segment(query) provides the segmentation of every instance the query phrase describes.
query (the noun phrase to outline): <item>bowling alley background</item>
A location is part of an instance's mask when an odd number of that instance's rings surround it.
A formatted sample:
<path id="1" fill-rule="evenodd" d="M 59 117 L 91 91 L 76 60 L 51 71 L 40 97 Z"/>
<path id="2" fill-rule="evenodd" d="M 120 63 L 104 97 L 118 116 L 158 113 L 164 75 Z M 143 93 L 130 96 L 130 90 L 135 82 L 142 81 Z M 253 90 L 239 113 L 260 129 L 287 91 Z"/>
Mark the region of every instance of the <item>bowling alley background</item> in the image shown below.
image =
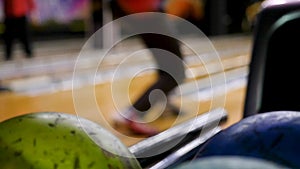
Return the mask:
<path id="1" fill-rule="evenodd" d="M 280 165 L 299 169 L 299 113 L 298 99 L 300 95 L 298 89 L 299 84 L 296 80 L 298 69 L 297 61 L 298 51 L 297 43 L 291 43 L 289 39 L 299 40 L 299 0 L 271 1 L 262 5 L 262 1 L 205 0 L 201 18 L 185 18 L 203 32 L 204 37 L 190 36 L 183 36 L 181 47 L 187 70 L 185 79 L 181 85 L 170 94 L 169 100 L 175 108 L 180 108 L 180 113 L 168 112 L 157 114 L 155 109 L 145 116 L 145 120 L 154 119 L 149 124 L 158 128 L 160 133 L 150 137 L 134 133 L 124 126 L 114 125 L 114 115 L 118 110 L 114 96 L 118 95 L 120 109 L 128 106 L 126 101 L 136 100 L 158 77 L 153 70 L 140 72 L 141 69 L 155 65 L 153 58 L 145 49 L 139 38 L 131 37 L 113 46 L 99 63 L 99 57 L 106 51 L 109 38 L 101 41 L 93 36 L 96 30 L 114 19 L 106 6 L 102 6 L 91 0 L 37 0 L 37 10 L 34 14 L 30 23 L 34 47 L 35 57 L 29 59 L 24 57 L 21 46 L 16 46 L 13 60 L 5 61 L 2 40 L 0 44 L 0 124 L 6 130 L 0 130 L 0 159 L 7 159 L 3 152 L 8 150 L 10 166 L 14 164 L 14 157 L 24 163 L 22 151 L 13 151 L 2 145 L 16 145 L 22 148 L 23 144 L 30 143 L 28 147 L 33 148 L 42 140 L 44 145 L 54 145 L 47 142 L 54 138 L 61 139 L 60 150 L 73 138 L 84 139 L 90 147 L 98 147 L 90 142 L 82 130 L 74 120 L 82 118 L 90 134 L 102 148 L 109 147 L 114 151 L 119 148 L 132 159 L 133 168 L 154 168 L 162 169 L 172 165 L 176 167 L 185 161 L 195 161 L 182 168 L 193 167 L 193 165 L 227 167 L 239 165 L 239 169 L 250 167 L 263 168 L 284 168 Z M 80 156 L 75 152 L 67 165 L 77 168 L 84 163 L 91 167 L 104 164 L 100 161 L 80 163 Z M 127 33 L 121 24 L 103 34 L 111 33 L 118 38 Z M 6 125 L 13 125 L 18 132 L 25 125 L 33 125 L 33 130 L 27 127 L 21 138 Z M 50 140 L 47 135 L 35 135 L 32 131 L 38 133 L 42 131 L 54 132 Z M 108 165 L 123 165 L 122 161 L 117 162 L 112 158 Z M 75 143 L 77 152 L 90 153 Z M 0 38 L 5 27 L 0 20 Z M 53 156 L 53 160 L 61 162 L 60 156 Z M 102 151 L 92 148 L 94 152 L 103 155 Z M 62 156 L 68 155 L 65 150 L 60 152 Z M 56 161 L 51 167 L 59 168 Z M 70 143 L 68 151 L 74 153 Z M 28 136 L 38 136 L 32 140 Z M 33 152 L 25 148 L 25 153 Z M 0 19 L 4 18 L 0 11 Z M 118 87 L 112 89 L 113 84 Z M 131 79 L 132 72 L 135 76 Z M 38 153 L 43 152 L 39 148 Z"/>
<path id="2" fill-rule="evenodd" d="M 15 51 L 16 59 L 9 62 L 1 62 L 1 84 L 8 87 L 12 92 L 4 92 L 1 97 L 2 101 L 2 107 L 1 120 L 21 114 L 30 112 L 49 111 L 56 111 L 74 114 L 75 112 L 72 101 L 72 76 L 77 56 L 88 38 L 95 31 L 91 28 L 95 26 L 92 19 L 93 15 L 92 1 L 86 0 L 71 0 L 65 1 L 57 0 L 49 1 L 37 0 L 37 10 L 33 14 L 31 22 L 32 34 L 36 56 L 33 60 L 27 60 L 22 58 L 21 49 L 17 46 Z M 245 89 L 245 78 L 247 74 L 251 44 L 251 34 L 250 23 L 245 23 L 246 19 L 246 3 L 232 1 L 208 1 L 203 9 L 203 16 L 197 20 L 188 18 L 187 19 L 209 37 L 221 57 L 231 83 L 232 90 L 227 93 L 221 93 L 222 96 L 226 95 L 227 101 L 226 106 L 234 116 L 230 116 L 228 125 L 240 119 L 243 104 L 243 100 Z M 125 42 L 116 47 L 117 55 L 110 56 L 103 66 L 104 72 L 99 72 L 102 78 L 97 80 L 97 98 L 102 105 L 104 114 L 109 114 L 112 110 L 113 112 L 111 94 L 105 90 L 109 84 L 107 80 L 111 78 L 113 69 L 119 65 L 122 58 L 128 50 L 140 49 L 141 43 L 135 39 L 125 41 Z M 192 62 L 195 59 L 190 50 L 184 48 L 184 54 L 187 61 L 196 78 L 200 80 L 199 83 L 204 94 L 207 87 L 207 72 L 205 72 L 205 64 Z M 203 94 L 203 100 L 195 99 L 192 93 L 197 91 L 189 87 L 189 82 L 193 77 L 188 74 L 188 79 L 184 86 L 187 94 L 185 101 L 191 105 L 200 105 L 199 113 L 204 113 L 210 109 L 210 96 Z M 136 79 L 133 84 L 135 91 L 131 92 L 131 100 L 136 97 L 148 86 L 152 83 L 155 78 L 155 74 L 151 73 Z M 91 84 L 92 79 L 85 73 L 97 66 L 97 59 L 92 57 L 86 57 L 84 63 L 86 66 L 82 71 L 82 90 L 84 93 L 84 86 Z M 153 64 L 150 56 L 143 57 L 139 56 L 127 67 L 133 71 L 140 66 L 149 64 Z M 159 123 L 161 130 L 167 129 L 174 120 L 166 119 Z M 197 40 L 190 38 L 186 38 L 197 48 L 205 54 L 205 49 L 201 49 L 201 41 L 198 45 Z M 103 6 L 97 8 L 99 16 L 103 17 Z M 83 106 L 87 112 L 91 111 L 87 103 Z M 125 140 L 129 146 L 138 140 L 132 141 Z M 182 108 L 189 112 L 189 106 Z M 191 117 L 188 116 L 182 118 L 182 121 Z M 214 65 L 215 60 L 211 60 L 211 66 Z M 3 13 L 0 11 L 0 18 L 3 18 Z M 3 28 L 3 24 L 0 27 L 0 35 Z M 219 69 L 215 73 L 221 73 Z M 163 121 L 169 121 L 167 124 Z M 102 100 L 106 100 L 104 104 Z"/>

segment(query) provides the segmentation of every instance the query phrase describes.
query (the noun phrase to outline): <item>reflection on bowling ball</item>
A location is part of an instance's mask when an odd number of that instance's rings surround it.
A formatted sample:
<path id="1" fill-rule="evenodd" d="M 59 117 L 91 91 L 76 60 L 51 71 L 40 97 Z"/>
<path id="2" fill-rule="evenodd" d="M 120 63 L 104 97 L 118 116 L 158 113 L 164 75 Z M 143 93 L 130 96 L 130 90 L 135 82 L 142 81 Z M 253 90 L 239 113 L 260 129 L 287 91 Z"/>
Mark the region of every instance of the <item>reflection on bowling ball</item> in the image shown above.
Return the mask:
<path id="1" fill-rule="evenodd" d="M 213 156 L 211 157 L 205 157 L 188 162 L 183 163 L 174 168 L 177 169 L 287 169 L 287 167 L 284 167 L 269 161 L 264 160 L 250 157 L 234 156 Z"/>
<path id="2" fill-rule="evenodd" d="M 43 112 L 39 113 L 34 113 L 15 117 L 0 123 L 0 159 L 1 169 L 106 169 L 111 168 L 118 169 L 120 168 L 137 169 L 141 168 L 136 159 L 130 153 L 127 147 L 120 142 L 117 138 L 97 124 L 85 119 L 73 115 L 60 113 L 48 112 Z"/>
<path id="3" fill-rule="evenodd" d="M 197 156 L 198 158 L 219 155 L 217 156 L 231 155 L 246 156 L 259 158 L 274 162 L 292 168 L 300 168 L 300 145 L 299 147 L 300 140 L 300 112 L 290 111 L 275 111 L 254 115 L 246 118 L 217 134 L 208 141 L 200 148 Z"/>

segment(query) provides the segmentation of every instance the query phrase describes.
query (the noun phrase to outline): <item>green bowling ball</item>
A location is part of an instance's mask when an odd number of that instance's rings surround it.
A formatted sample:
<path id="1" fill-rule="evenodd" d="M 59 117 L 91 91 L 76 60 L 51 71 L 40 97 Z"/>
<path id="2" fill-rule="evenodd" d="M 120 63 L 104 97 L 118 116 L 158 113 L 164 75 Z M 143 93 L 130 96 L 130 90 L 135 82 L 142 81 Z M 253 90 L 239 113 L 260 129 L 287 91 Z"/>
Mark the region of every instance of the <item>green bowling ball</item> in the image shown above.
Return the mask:
<path id="1" fill-rule="evenodd" d="M 183 163 L 174 168 L 175 169 L 288 169 L 287 167 L 281 166 L 272 162 L 261 159 L 249 157 L 241 156 L 210 156 L 212 157 L 207 157 L 196 159 L 195 160 Z"/>
<path id="2" fill-rule="evenodd" d="M 18 116 L 7 120 L 0 123 L 0 168 L 3 169 L 113 169 L 139 169 L 141 168 L 138 162 L 128 149 L 119 139 L 96 123 L 74 115 L 52 112 L 42 112 Z"/>

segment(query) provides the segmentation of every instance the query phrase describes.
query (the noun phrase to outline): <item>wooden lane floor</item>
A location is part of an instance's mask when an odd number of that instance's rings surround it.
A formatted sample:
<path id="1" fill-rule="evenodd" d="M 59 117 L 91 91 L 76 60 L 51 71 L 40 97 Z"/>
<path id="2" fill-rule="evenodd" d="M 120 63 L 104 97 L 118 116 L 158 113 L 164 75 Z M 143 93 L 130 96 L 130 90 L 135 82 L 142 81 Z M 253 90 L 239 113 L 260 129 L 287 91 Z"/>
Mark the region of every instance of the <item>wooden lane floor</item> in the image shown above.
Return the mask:
<path id="1" fill-rule="evenodd" d="M 2 93 L 0 99 L 0 121 L 22 114 L 34 112 L 63 112 L 73 114 L 77 114 L 74 108 L 74 104 L 71 91 L 62 91 L 58 92 L 50 93 L 32 97 L 33 96 L 27 96 L 11 93 Z M 110 83 L 102 84 L 95 87 L 97 102 L 102 114 L 107 121 L 102 120 L 97 116 L 100 116 L 99 112 L 90 104 L 89 99 L 84 98 L 91 96 L 86 96 L 87 90 L 91 90 L 89 86 L 78 89 L 78 91 L 83 99 L 88 101 L 80 101 L 80 109 L 78 114 L 98 123 L 104 126 L 106 122 L 112 124 L 110 115 L 115 111 L 113 100 L 111 96 Z M 226 97 L 225 108 L 229 114 L 229 118 L 224 127 L 226 127 L 238 121 L 241 117 L 245 89 L 245 85 L 240 84 L 230 89 L 225 95 Z M 141 93 L 156 77 L 149 78 L 151 77 L 140 77 L 134 80 L 131 87 L 136 89 L 130 93 L 133 99 Z M 200 100 L 202 101 L 190 100 L 185 100 L 190 106 L 183 108 L 187 113 L 190 107 L 199 107 L 198 113 L 200 114 L 209 110 L 211 105 L 210 99 Z M 152 122 L 153 125 L 158 127 L 163 130 L 173 125 L 177 117 L 168 115 L 170 116 L 164 116 Z M 109 130 L 121 139 L 128 146 L 137 142 L 143 138 L 138 136 L 132 135 L 127 131 L 122 130 L 131 137 L 129 138 L 113 129 L 109 128 Z M 192 115 L 187 114 L 182 116 L 179 122 L 188 118 Z M 222 93 L 219 97 L 224 97 Z"/>
<path id="2" fill-rule="evenodd" d="M 0 121 L 22 114 L 33 112 L 42 112 L 46 111 L 61 112 L 76 114 L 72 95 L 72 91 L 62 91 L 60 92 L 48 93 L 36 96 L 28 96 L 12 93 L 2 93 L 0 99 Z M 86 96 L 86 91 L 95 86 L 87 86 L 77 90 L 78 91 L 82 99 L 87 101 L 80 101 L 80 109 L 78 113 L 81 116 L 85 117 L 102 125 L 106 123 L 112 124 L 110 115 L 115 111 L 110 87 L 112 86 L 108 83 L 104 83 L 95 87 L 97 102 L 102 114 L 105 116 L 106 121 L 99 119 L 98 111 L 90 105 L 89 98 L 91 96 Z M 229 88 L 226 94 L 220 94 L 219 98 L 226 96 L 225 108 L 229 114 L 229 119 L 224 125 L 224 128 L 238 121 L 241 117 L 245 88 L 245 83 L 241 82 L 241 84 L 238 79 L 234 85 Z M 137 78 L 133 80 L 131 88 L 136 90 L 131 91 L 131 96 L 133 100 L 138 95 L 149 85 L 150 85 L 155 78 L 153 75 L 148 75 Z M 190 99 L 188 96 L 184 98 L 188 106 L 182 108 L 185 112 L 189 112 L 189 108 L 194 107 L 199 107 L 198 113 L 200 114 L 210 110 L 211 102 L 210 98 L 204 98 L 200 100 L 196 100 Z M 143 139 L 138 136 L 132 135 L 127 131 L 121 130 L 131 138 L 124 135 L 109 127 L 108 127 L 110 131 L 120 138 L 127 146 L 131 145 Z M 151 123 L 163 130 L 175 124 L 175 116 L 169 116 L 163 116 L 157 120 Z M 180 117 L 179 122 L 191 118 L 194 114 L 187 114 Z"/>
<path id="3" fill-rule="evenodd" d="M 249 38 L 234 39 L 230 44 L 222 38 L 221 41 L 225 41 L 223 45 L 216 43 L 220 51 L 222 50 L 222 62 L 226 70 L 226 74 L 229 82 L 226 86 L 228 90 L 224 93 L 221 92 L 212 98 L 209 94 L 209 79 L 201 67 L 206 66 L 200 63 L 188 66 L 194 70 L 196 77 L 189 77 L 183 85 L 184 93 L 183 97 L 178 99 L 176 92 L 171 97 L 176 106 L 181 101 L 185 103 L 182 108 L 185 113 L 178 118 L 168 114 L 164 115 L 150 123 L 156 126 L 163 130 L 175 124 L 175 119 L 179 123 L 193 117 L 198 114 L 206 112 L 212 108 L 212 99 L 217 102 L 220 100 L 221 106 L 225 107 L 229 114 L 229 120 L 222 126 L 226 127 L 240 120 L 242 111 L 245 91 L 245 78 L 247 74 L 247 65 L 249 61 L 249 54 L 247 50 L 249 47 Z M 128 147 L 144 138 L 142 137 L 130 134 L 129 131 L 122 129 L 115 130 L 112 126 L 111 115 L 116 111 L 111 90 L 111 81 L 103 81 L 95 85 L 86 84 L 79 88 L 75 89 L 76 94 L 80 96 L 80 101 L 74 103 L 72 90 L 69 87 L 64 90 L 49 90 L 52 92 L 36 92 L 39 94 L 29 94 L 26 92 L 0 93 L 0 121 L 22 114 L 34 112 L 46 112 L 44 111 L 62 112 L 80 115 L 98 123 L 105 127 L 122 140 Z M 155 74 L 150 72 L 139 76 L 133 79 L 129 89 L 130 100 L 135 100 L 144 90 L 148 86 L 152 84 L 156 77 Z M 46 83 L 52 82 L 49 78 L 49 74 L 44 74 L 33 77 L 37 79 L 26 83 L 30 85 L 35 83 L 35 80 L 45 82 Z M 231 45 L 239 44 L 243 41 L 245 49 L 240 52 L 232 52 Z M 195 78 L 201 89 L 196 90 L 188 84 Z M 112 60 L 105 65 L 109 68 L 119 64 L 117 61 Z M 118 79 L 114 82 L 121 85 L 120 90 L 127 77 Z M 190 108 L 197 108 L 196 114 L 190 114 Z M 18 78 L 6 81 L 15 85 Z M 221 84 L 212 90 L 216 90 L 224 88 Z M 223 72 L 217 69 L 213 76 Z M 135 63 L 138 64 L 150 62 L 146 60 Z M 193 60 L 193 56 L 185 58 L 188 60 Z M 91 90 L 95 90 L 95 94 L 91 96 Z M 125 107 L 127 102 L 124 102 L 120 107 Z M 193 97 L 197 93 L 202 97 Z M 92 101 L 96 99 L 96 108 Z M 102 114 L 105 119 L 99 118 Z M 150 113 L 149 118 L 153 118 Z"/>

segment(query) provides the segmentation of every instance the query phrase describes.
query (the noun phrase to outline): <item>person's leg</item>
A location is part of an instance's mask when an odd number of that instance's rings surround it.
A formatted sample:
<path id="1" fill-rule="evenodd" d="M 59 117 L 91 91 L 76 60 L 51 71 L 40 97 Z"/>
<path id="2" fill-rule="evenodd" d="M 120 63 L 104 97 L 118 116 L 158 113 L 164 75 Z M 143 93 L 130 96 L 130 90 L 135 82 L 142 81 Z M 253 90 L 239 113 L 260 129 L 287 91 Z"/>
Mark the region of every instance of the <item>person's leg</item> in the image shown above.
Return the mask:
<path id="1" fill-rule="evenodd" d="M 21 17 L 20 19 L 19 17 L 18 24 L 20 28 L 21 28 L 19 33 L 19 37 L 24 49 L 27 58 L 31 58 L 33 56 L 32 53 L 32 46 L 30 36 L 28 21 L 26 17 Z"/>
<path id="2" fill-rule="evenodd" d="M 149 135 L 153 135 L 158 133 L 157 129 L 144 123 L 140 121 L 141 118 L 151 106 L 150 100 L 150 93 L 157 89 L 161 91 L 167 97 L 169 93 L 183 81 L 185 77 L 185 71 L 182 59 L 182 56 L 178 42 L 178 41 L 170 37 L 158 34 L 143 34 L 142 37 L 146 45 L 151 51 L 157 63 L 159 69 L 158 72 L 159 77 L 157 81 L 145 91 L 143 95 L 125 112 L 121 113 L 126 119 L 125 124 L 133 131 L 137 133 Z M 161 99 L 159 94 L 158 96 L 153 96 L 156 98 L 152 98 L 154 102 L 151 103 L 155 104 L 163 100 Z"/>
<path id="3" fill-rule="evenodd" d="M 158 15 L 150 16 L 152 15 L 146 17 L 135 17 L 127 18 L 126 21 L 129 26 L 131 26 L 129 32 L 135 33 L 140 35 L 147 48 L 151 50 L 153 56 L 159 68 L 158 73 L 159 77 L 156 83 L 151 86 L 133 105 L 134 108 L 139 111 L 144 111 L 148 110 L 151 106 L 149 99 L 151 92 L 156 89 L 160 90 L 167 96 L 171 90 L 178 86 L 185 78 L 185 71 L 182 59 L 182 54 L 180 48 L 179 41 L 163 34 L 173 35 L 174 28 L 169 25 L 169 21 L 167 17 L 163 15 Z M 114 18 L 118 18 L 127 15 L 120 7 L 117 1 L 111 1 L 111 4 L 110 4 Z M 140 32 L 146 32 L 149 31 L 158 32 L 156 33 L 148 33 L 140 34 Z M 154 99 L 159 102 L 159 99 Z M 155 23 L 159 24 L 154 26 Z M 154 50 L 159 49 L 161 50 Z"/>
<path id="4" fill-rule="evenodd" d="M 11 60 L 12 58 L 13 38 L 14 40 L 14 23 L 13 19 L 6 18 L 4 23 L 5 23 L 4 39 L 5 47 L 5 60 Z"/>
<path id="5" fill-rule="evenodd" d="M 181 62 L 182 56 L 178 42 L 174 39 L 169 37 L 156 34 L 143 34 L 142 37 L 147 48 L 157 48 L 168 52 L 159 52 L 156 50 L 151 50 L 152 53 L 160 69 L 159 74 L 159 78 L 157 82 L 152 86 L 131 106 L 127 110 L 113 114 L 117 116 L 113 119 L 116 125 L 124 124 L 129 127 L 130 130 L 136 133 L 150 136 L 158 133 L 158 131 L 155 127 L 151 126 L 144 122 L 140 121 L 142 114 L 138 113 L 139 112 L 148 110 L 150 107 L 149 96 L 152 91 L 156 89 L 159 89 L 166 95 L 180 83 L 182 82 L 185 76 L 183 63 Z M 140 35 L 140 32 L 152 32 L 164 33 L 168 34 L 170 29 L 169 25 L 165 21 L 166 17 L 164 17 L 149 16 L 145 18 L 135 17 L 126 18 L 126 23 L 122 23 L 129 26 L 131 32 L 136 35 Z M 115 1 L 111 1 L 111 6 L 114 18 L 118 18 L 126 15 L 118 5 Z M 175 64 L 171 66 L 163 66 L 170 62 L 172 63 L 174 62 Z M 174 57 L 179 58 L 176 62 L 176 59 L 172 60 L 168 60 L 171 56 L 173 59 L 175 54 L 176 56 Z M 157 21 L 161 25 L 153 25 L 153 23 L 157 23 Z M 172 69 L 169 71 L 170 67 Z"/>
<path id="6" fill-rule="evenodd" d="M 185 71 L 182 59 L 182 55 L 178 41 L 175 39 L 164 35 L 156 34 L 143 34 L 141 36 L 144 41 L 146 45 L 151 51 L 160 70 L 158 70 L 158 80 L 149 88 L 147 90 L 133 105 L 133 107 L 140 111 L 147 111 L 151 106 L 149 99 L 150 94 L 153 90 L 158 89 L 162 91 L 166 96 L 184 80 L 185 76 Z M 160 101 L 160 98 L 154 98 L 154 103 Z"/>

